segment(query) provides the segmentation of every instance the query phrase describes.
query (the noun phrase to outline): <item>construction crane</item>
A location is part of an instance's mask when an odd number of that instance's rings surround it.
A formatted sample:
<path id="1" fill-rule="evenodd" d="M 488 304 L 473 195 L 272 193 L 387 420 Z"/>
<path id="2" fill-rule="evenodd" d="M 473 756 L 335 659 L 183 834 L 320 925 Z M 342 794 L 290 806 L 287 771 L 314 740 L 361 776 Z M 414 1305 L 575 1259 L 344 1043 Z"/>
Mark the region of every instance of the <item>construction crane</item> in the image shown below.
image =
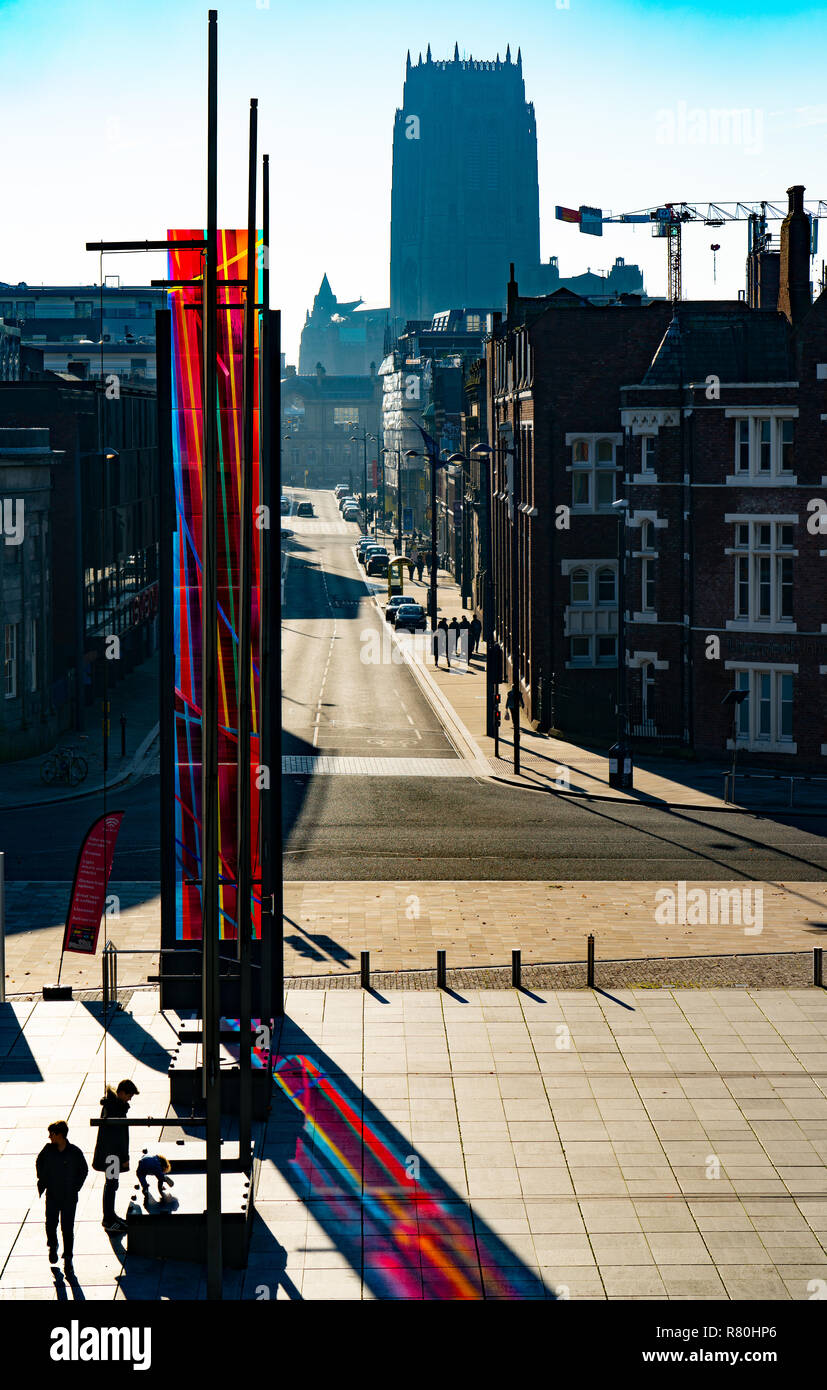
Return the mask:
<path id="1" fill-rule="evenodd" d="M 753 202 L 701 203 L 674 202 L 619 215 L 582 205 L 578 210 L 556 207 L 557 220 L 579 223 L 581 232 L 602 236 L 602 226 L 609 223 L 651 224 L 654 236 L 665 238 L 667 242 L 668 295 L 671 303 L 682 299 L 682 226 L 687 223 L 697 223 L 712 227 L 720 227 L 731 221 L 745 221 L 749 222 L 748 247 L 749 252 L 768 249 L 770 237 L 767 227 L 769 221 L 782 220 L 787 216 L 788 208 L 784 203 L 761 200 Z M 818 199 L 803 203 L 811 224 L 811 255 L 816 255 L 818 219 L 827 216 L 827 200 Z"/>

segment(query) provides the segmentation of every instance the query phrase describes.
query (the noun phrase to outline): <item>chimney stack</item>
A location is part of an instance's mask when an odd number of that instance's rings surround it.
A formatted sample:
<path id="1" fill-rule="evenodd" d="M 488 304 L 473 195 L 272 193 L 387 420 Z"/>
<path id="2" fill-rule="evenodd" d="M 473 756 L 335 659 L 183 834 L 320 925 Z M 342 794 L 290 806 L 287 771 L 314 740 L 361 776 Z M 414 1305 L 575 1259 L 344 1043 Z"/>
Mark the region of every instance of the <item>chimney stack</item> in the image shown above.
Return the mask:
<path id="1" fill-rule="evenodd" d="M 780 276 L 778 294 L 778 310 L 784 314 L 793 326 L 797 325 L 809 310 L 812 300 L 810 277 L 810 223 L 803 206 L 804 186 L 795 184 L 788 189 L 789 206 L 788 213 L 782 223 L 780 235 Z"/>

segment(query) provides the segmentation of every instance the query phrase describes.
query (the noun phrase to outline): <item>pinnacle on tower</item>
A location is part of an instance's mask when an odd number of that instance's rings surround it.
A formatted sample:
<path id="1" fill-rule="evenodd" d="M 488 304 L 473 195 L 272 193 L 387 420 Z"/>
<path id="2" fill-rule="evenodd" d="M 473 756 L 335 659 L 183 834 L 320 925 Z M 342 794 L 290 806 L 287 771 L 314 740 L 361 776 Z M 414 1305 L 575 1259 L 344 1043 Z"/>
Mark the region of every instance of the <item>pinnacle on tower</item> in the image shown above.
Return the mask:
<path id="1" fill-rule="evenodd" d="M 517 62 L 517 66 L 521 71 L 522 65 L 521 52 L 521 48 L 518 46 Z"/>
<path id="2" fill-rule="evenodd" d="M 410 71 L 411 67 L 411 58 L 410 49 L 407 50 L 406 65 L 406 73 Z"/>
<path id="3" fill-rule="evenodd" d="M 505 60 L 506 64 L 510 64 L 511 60 L 510 49 L 510 42 L 507 47 Z"/>
<path id="4" fill-rule="evenodd" d="M 459 43 L 455 42 L 455 46 L 453 58 L 453 62 L 459 62 L 459 57 L 458 44 Z"/>
<path id="5" fill-rule="evenodd" d="M 426 63 L 431 63 L 432 59 L 430 43 L 427 45 Z"/>

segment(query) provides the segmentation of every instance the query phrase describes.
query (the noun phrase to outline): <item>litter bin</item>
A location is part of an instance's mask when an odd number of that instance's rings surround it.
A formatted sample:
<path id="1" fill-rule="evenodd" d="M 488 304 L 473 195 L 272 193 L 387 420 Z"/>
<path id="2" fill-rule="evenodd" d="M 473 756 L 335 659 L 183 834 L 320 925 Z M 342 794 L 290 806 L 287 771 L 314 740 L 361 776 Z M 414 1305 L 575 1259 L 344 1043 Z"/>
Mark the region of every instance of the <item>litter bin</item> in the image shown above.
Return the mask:
<path id="1" fill-rule="evenodd" d="M 633 788 L 633 769 L 630 743 L 620 740 L 609 749 L 609 786 L 624 790 L 629 790 Z"/>

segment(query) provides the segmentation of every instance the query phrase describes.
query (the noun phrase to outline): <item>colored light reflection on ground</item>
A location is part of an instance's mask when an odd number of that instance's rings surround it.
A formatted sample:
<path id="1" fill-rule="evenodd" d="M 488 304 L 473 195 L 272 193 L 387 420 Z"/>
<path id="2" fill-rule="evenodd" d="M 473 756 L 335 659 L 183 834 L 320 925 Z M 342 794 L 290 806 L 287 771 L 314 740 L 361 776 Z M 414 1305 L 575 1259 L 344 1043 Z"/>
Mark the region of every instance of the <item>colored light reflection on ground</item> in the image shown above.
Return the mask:
<path id="1" fill-rule="evenodd" d="M 379 1297 L 417 1300 L 531 1299 L 553 1297 L 538 1277 L 510 1255 L 501 1242 L 482 1231 L 466 1201 L 450 1190 L 415 1154 L 404 1153 L 363 1118 L 338 1084 L 306 1055 L 279 1058 L 274 1068 L 275 1087 L 295 1106 L 305 1121 L 289 1164 L 300 1188 L 318 1204 L 323 1198 L 330 1218 L 345 1227 L 361 1225 L 361 1243 L 366 1282 Z"/>

